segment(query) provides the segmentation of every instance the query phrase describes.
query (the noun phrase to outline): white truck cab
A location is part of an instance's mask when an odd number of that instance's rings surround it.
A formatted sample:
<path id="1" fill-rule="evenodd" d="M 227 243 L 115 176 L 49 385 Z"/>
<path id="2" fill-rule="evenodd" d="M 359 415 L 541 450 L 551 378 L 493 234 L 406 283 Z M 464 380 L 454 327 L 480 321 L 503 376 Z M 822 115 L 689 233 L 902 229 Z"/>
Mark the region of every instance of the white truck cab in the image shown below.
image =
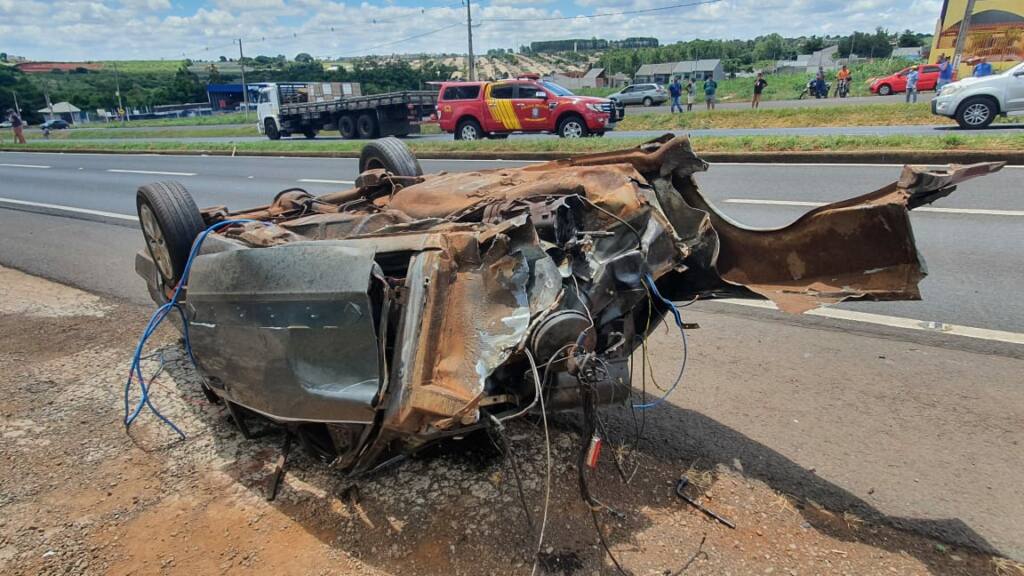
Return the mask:
<path id="1" fill-rule="evenodd" d="M 1006 115 L 1010 113 L 1024 113 L 1024 61 L 1001 73 L 983 77 L 970 77 L 945 85 L 938 96 L 931 101 L 931 109 L 933 114 L 946 116 L 955 119 L 961 128 L 968 129 L 984 128 L 990 124 L 997 115 Z"/>
<path id="2" fill-rule="evenodd" d="M 260 88 L 256 105 L 256 109 L 258 121 L 258 129 L 261 134 L 266 135 L 272 139 L 276 139 L 280 137 L 280 124 L 279 119 L 280 105 L 277 86 L 273 84 Z"/>

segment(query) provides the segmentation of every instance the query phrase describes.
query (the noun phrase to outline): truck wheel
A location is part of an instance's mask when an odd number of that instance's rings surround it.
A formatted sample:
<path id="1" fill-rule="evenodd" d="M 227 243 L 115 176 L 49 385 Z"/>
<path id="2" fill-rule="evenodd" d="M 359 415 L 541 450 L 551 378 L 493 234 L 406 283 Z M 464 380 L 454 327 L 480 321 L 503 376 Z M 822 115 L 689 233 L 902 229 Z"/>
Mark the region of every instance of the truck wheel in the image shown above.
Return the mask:
<path id="1" fill-rule="evenodd" d="M 190 194 L 179 182 L 158 182 L 145 185 L 138 189 L 136 202 L 139 219 L 148 252 L 156 264 L 162 278 L 167 287 L 174 287 L 182 276 L 193 242 L 205 227 L 201 214 Z"/>
<path id="2" fill-rule="evenodd" d="M 355 122 L 351 115 L 345 115 L 338 120 L 338 124 L 340 135 L 345 139 L 354 139 L 357 135 Z"/>
<path id="3" fill-rule="evenodd" d="M 303 135 L 308 139 L 314 139 L 318 136 L 318 131 L 315 129 L 307 129 L 303 131 Z"/>
<path id="4" fill-rule="evenodd" d="M 456 140 L 477 140 L 481 138 L 482 134 L 482 130 L 479 123 L 475 119 L 470 118 L 460 121 L 456 128 L 454 136 Z"/>
<path id="5" fill-rule="evenodd" d="M 892 90 L 891 86 L 887 84 L 884 84 L 878 87 L 878 94 L 882 96 L 886 96 L 892 94 Z"/>
<path id="6" fill-rule="evenodd" d="M 406 145 L 398 139 L 393 137 L 386 137 L 368 143 L 362 148 L 359 161 L 359 173 L 372 169 L 382 169 L 399 176 L 422 176 L 422 169 L 416 157 Z"/>
<path id="7" fill-rule="evenodd" d="M 956 116 L 956 120 L 961 128 L 966 129 L 977 129 L 984 128 L 993 122 L 998 112 L 998 107 L 992 99 L 985 97 L 972 97 L 961 103 L 957 110 Z"/>
<path id="8" fill-rule="evenodd" d="M 369 113 L 363 113 L 358 116 L 356 123 L 356 129 L 360 139 L 374 139 L 377 135 L 377 121 L 373 114 Z"/>
<path id="9" fill-rule="evenodd" d="M 584 120 L 580 116 L 572 115 L 564 118 L 560 121 L 557 132 L 560 137 L 565 138 L 579 138 L 589 136 L 589 131 Z"/>
<path id="10" fill-rule="evenodd" d="M 265 131 L 266 136 L 271 140 L 278 140 L 282 137 L 273 118 L 266 118 L 264 123 Z"/>

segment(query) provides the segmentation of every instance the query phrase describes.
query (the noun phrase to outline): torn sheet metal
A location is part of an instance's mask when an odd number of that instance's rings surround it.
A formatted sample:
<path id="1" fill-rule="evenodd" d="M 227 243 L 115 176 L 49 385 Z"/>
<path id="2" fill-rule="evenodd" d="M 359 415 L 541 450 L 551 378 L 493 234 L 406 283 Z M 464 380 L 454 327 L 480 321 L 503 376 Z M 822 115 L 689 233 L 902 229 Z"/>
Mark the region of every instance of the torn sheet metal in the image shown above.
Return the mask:
<path id="1" fill-rule="evenodd" d="M 644 278 L 653 277 L 660 292 L 673 299 L 732 297 L 768 298 L 784 310 L 798 312 L 847 299 L 916 299 L 925 270 L 912 233 L 908 211 L 949 194 L 960 181 L 1001 169 L 1000 162 L 938 168 L 907 166 L 896 182 L 863 196 L 817 208 L 785 227 L 769 230 L 747 228 L 729 219 L 701 194 L 695 175 L 708 169 L 684 137 L 666 136 L 629 150 L 584 156 L 520 168 L 402 177 L 379 170 L 366 171 L 352 188 L 317 197 L 296 189 L 281 193 L 268 205 L 235 213 L 222 206 L 202 211 L 205 225 L 239 217 L 259 222 L 217 231 L 195 259 L 186 297 L 195 356 L 213 394 L 234 407 L 297 426 L 307 446 L 344 469 L 358 471 L 441 438 L 458 435 L 533 405 L 538 387 L 525 351 L 530 351 L 545 378 L 539 385 L 555 410 L 577 406 L 583 389 L 604 403 L 629 398 L 628 359 L 665 312 L 653 303 Z M 156 299 L 167 291 L 142 255 L 139 268 Z"/>

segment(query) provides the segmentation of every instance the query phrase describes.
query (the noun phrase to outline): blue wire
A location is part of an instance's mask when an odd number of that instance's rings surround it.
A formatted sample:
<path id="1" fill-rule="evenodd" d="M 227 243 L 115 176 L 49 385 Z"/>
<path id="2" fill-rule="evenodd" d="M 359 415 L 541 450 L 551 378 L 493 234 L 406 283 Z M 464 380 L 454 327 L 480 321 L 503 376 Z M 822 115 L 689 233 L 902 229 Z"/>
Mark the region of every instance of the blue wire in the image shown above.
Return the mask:
<path id="1" fill-rule="evenodd" d="M 142 352 L 147 341 L 171 311 L 176 309 L 179 313 L 183 326 L 183 338 L 186 351 L 194 366 L 195 360 L 192 351 L 186 314 L 179 301 L 183 289 L 188 281 L 192 264 L 202 244 L 210 233 L 227 226 L 255 222 L 259 221 L 250 219 L 223 220 L 202 231 L 194 241 L 180 279 L 170 300 L 157 308 L 152 315 L 136 346 L 124 392 L 124 403 L 125 411 L 124 426 L 129 428 L 147 405 L 159 419 L 169 426 L 184 440 L 185 435 L 172 421 L 159 412 L 150 399 L 149 390 L 141 370 Z M 132 385 L 137 378 L 141 394 L 138 404 L 131 410 L 129 397 Z"/>
<path id="2" fill-rule="evenodd" d="M 664 402 L 681 381 L 685 370 L 688 354 L 688 347 L 686 335 L 681 315 L 675 304 L 661 295 L 657 288 L 653 279 L 649 273 L 644 274 L 644 280 L 650 289 L 651 293 L 655 297 L 673 314 L 676 324 L 679 328 L 683 344 L 683 357 L 679 372 L 674 382 L 665 393 L 663 396 L 649 403 L 639 404 L 634 404 L 632 408 L 643 410 L 655 407 Z"/>

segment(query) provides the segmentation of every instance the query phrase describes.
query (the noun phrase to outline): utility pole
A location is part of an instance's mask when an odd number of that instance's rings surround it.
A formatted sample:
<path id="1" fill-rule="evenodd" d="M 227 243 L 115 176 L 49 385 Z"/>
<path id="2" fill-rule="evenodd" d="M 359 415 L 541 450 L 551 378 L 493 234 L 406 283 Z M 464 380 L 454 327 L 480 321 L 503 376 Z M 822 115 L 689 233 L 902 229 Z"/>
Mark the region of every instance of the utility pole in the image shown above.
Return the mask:
<path id="1" fill-rule="evenodd" d="M 468 49 L 468 75 L 470 81 L 476 81 L 476 75 L 472 37 L 472 24 L 471 5 L 470 0 L 464 0 L 466 6 L 467 14 Z"/>
<path id="2" fill-rule="evenodd" d="M 240 57 L 239 62 L 241 74 L 244 108 L 244 117 L 247 122 L 248 120 L 249 104 L 249 100 L 247 87 L 244 72 L 244 56 L 243 51 L 242 38 L 238 39 Z"/>
<path id="3" fill-rule="evenodd" d="M 19 116 L 21 116 L 21 112 L 20 107 L 18 103 L 16 91 L 12 90 L 13 99 L 15 111 L 17 112 Z"/>
<path id="4" fill-rule="evenodd" d="M 974 9 L 975 4 L 975 0 L 967 0 L 965 12 L 960 24 L 954 51 L 954 55 L 952 59 L 952 64 L 954 73 L 958 70 L 963 51 L 965 47 L 969 29 L 970 23 Z"/>
<path id="5" fill-rule="evenodd" d="M 113 65 L 115 76 L 116 93 L 118 104 L 118 115 L 119 119 L 123 122 L 126 118 L 127 114 L 122 115 L 122 110 L 124 110 L 122 103 L 121 93 L 119 83 L 119 75 L 117 67 L 116 60 Z"/>

